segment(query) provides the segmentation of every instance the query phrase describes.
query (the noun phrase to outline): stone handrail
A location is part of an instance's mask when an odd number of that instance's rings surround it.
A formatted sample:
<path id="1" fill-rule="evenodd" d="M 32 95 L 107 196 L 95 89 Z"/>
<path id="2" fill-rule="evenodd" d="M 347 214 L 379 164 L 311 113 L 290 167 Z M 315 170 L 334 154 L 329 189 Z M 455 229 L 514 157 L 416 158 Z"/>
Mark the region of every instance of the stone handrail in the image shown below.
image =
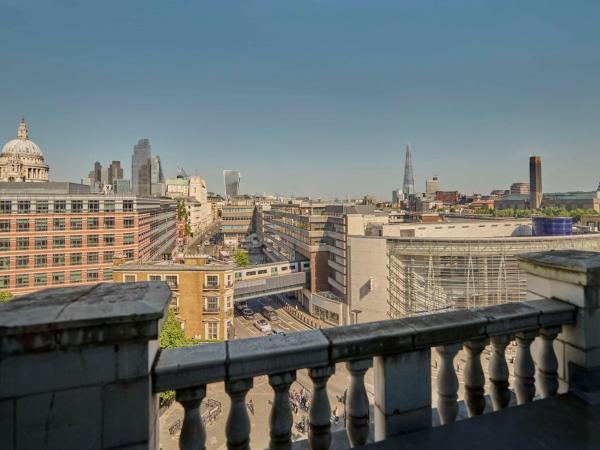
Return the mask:
<path id="1" fill-rule="evenodd" d="M 226 430 L 229 449 L 249 449 L 250 423 L 244 400 L 256 376 L 267 375 L 275 393 L 270 421 L 271 449 L 291 448 L 292 416 L 287 394 L 298 369 L 308 369 L 313 383 L 313 396 L 311 401 L 309 442 L 312 449 L 327 449 L 331 442 L 329 402 L 326 391 L 327 381 L 334 372 L 336 363 L 345 362 L 351 376 L 346 402 L 348 438 L 353 447 L 366 444 L 369 428 L 369 405 L 364 382 L 364 374 L 372 366 L 375 371 L 375 439 L 379 440 L 412 430 L 431 426 L 431 349 L 435 349 L 439 362 L 437 383 L 438 409 L 442 424 L 454 422 L 458 411 L 457 395 L 458 381 L 452 362 L 458 351 L 464 347 L 467 360 L 464 370 L 465 402 L 470 416 L 482 414 L 485 406 L 484 391 L 485 379 L 480 356 L 486 345 L 491 342 L 492 351 L 489 372 L 494 410 L 506 408 L 510 398 L 508 369 L 505 356 L 506 345 L 515 338 L 517 343 L 514 387 L 518 405 L 533 400 L 537 387 L 543 398 L 555 394 L 558 389 L 557 359 L 552 344 L 564 324 L 574 323 L 577 307 L 561 301 L 544 299 L 447 312 L 409 318 L 218 343 L 162 351 L 154 367 L 154 393 L 176 389 L 176 399 L 183 405 L 185 412 L 179 448 L 205 448 L 206 434 L 200 412 L 200 404 L 206 393 L 206 384 L 224 381 L 231 403 Z M 538 335 L 540 344 L 535 363 L 529 346 Z"/>

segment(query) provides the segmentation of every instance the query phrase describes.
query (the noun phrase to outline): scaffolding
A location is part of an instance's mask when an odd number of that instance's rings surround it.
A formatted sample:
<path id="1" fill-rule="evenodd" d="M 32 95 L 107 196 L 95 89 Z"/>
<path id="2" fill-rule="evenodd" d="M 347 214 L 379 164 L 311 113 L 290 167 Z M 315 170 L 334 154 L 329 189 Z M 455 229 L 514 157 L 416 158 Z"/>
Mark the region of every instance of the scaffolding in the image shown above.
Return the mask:
<path id="1" fill-rule="evenodd" d="M 389 315 L 392 319 L 453 309 L 485 306 L 527 299 L 527 284 L 526 275 L 518 266 L 517 255 L 529 252 L 570 249 L 600 251 L 600 234 L 554 237 L 529 237 L 472 239 L 426 239 L 402 238 L 390 240 L 389 256 Z"/>

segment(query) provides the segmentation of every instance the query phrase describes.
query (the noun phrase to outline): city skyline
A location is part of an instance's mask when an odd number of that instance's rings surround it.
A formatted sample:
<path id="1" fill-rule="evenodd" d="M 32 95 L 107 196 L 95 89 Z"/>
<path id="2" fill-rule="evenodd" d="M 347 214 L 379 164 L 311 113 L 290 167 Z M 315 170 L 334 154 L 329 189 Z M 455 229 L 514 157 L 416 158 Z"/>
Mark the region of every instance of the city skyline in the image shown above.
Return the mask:
<path id="1" fill-rule="evenodd" d="M 0 40 L 12 42 L 17 23 L 38 31 L 0 49 L 0 58 L 15 63 L 4 66 L 1 95 L 0 136 L 4 142 L 14 136 L 14 122 L 25 113 L 34 140 L 43 146 L 54 180 L 77 180 L 93 160 L 129 160 L 131 145 L 147 136 L 161 157 L 167 177 L 175 173 L 178 164 L 205 177 L 211 190 L 221 192 L 222 169 L 233 165 L 244 174 L 244 193 L 262 192 L 344 198 L 372 194 L 385 199 L 402 184 L 403 150 L 406 141 L 412 142 L 415 190 L 423 191 L 425 179 L 438 174 L 443 189 L 485 193 L 527 179 L 526 157 L 537 153 L 544 159 L 545 191 L 592 190 L 598 183 L 598 107 L 600 95 L 595 88 L 600 65 L 597 24 L 599 5 L 591 4 L 570 8 L 559 2 L 530 3 L 504 2 L 495 8 L 464 2 L 432 6 L 426 2 L 402 4 L 312 1 L 291 5 L 281 1 L 229 8 L 217 3 L 137 6 L 134 2 L 119 6 L 120 15 L 114 18 L 108 7 L 61 2 L 43 6 L 33 2 L 9 2 L 0 4 Z M 90 27 L 87 17 L 94 17 L 103 27 Z M 305 33 L 305 17 L 311 17 L 311 33 Z M 139 32 L 149 28 L 162 30 L 155 35 Z M 302 176 L 290 177 L 290 166 Z"/>

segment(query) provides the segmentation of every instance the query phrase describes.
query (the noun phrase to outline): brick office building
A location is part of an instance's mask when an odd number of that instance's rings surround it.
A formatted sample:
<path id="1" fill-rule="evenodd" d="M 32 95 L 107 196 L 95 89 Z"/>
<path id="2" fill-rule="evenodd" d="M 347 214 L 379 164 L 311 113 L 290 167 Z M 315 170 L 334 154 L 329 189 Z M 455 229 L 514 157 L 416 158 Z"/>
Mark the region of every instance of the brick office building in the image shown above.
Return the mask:
<path id="1" fill-rule="evenodd" d="M 175 202 L 163 199 L 137 197 L 133 195 L 108 195 L 90 194 L 88 186 L 70 183 L 0 183 L 0 291 L 9 291 L 17 295 L 45 288 L 95 283 L 112 280 L 112 261 L 114 256 L 121 255 L 128 260 L 140 262 L 158 260 L 171 253 L 175 240 Z"/>

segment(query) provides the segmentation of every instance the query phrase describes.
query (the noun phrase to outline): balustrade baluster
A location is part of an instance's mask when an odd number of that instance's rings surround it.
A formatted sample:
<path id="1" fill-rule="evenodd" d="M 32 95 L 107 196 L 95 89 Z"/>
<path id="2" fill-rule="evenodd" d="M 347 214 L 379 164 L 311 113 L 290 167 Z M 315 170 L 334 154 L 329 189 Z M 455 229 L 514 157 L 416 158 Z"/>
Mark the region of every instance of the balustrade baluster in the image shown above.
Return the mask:
<path id="1" fill-rule="evenodd" d="M 250 430 L 251 426 L 246 404 L 245 400 L 248 391 L 253 385 L 253 378 L 225 382 L 225 389 L 231 400 L 231 405 L 229 414 L 226 425 L 227 446 L 229 450 L 245 450 L 250 449 Z"/>
<path id="2" fill-rule="evenodd" d="M 517 399 L 517 404 L 521 405 L 532 400 L 535 394 L 535 368 L 530 349 L 531 344 L 535 338 L 537 332 L 533 331 L 521 332 L 516 334 L 517 347 L 517 351 L 514 371 L 515 373 L 515 388 Z"/>
<path id="3" fill-rule="evenodd" d="M 347 362 L 346 366 L 351 375 L 350 385 L 348 390 L 345 407 L 347 432 L 351 446 L 355 447 L 363 445 L 367 442 L 369 431 L 369 403 L 364 381 L 365 372 L 373 365 L 372 359 L 362 360 Z"/>
<path id="4" fill-rule="evenodd" d="M 313 383 L 313 398 L 310 406 L 309 417 L 310 424 L 309 435 L 309 445 L 312 450 L 324 450 L 329 448 L 331 443 L 331 434 L 330 430 L 331 424 L 331 412 L 329 400 L 327 395 L 326 386 L 328 380 L 335 371 L 335 365 L 327 366 L 309 369 L 309 375 Z"/>
<path id="5" fill-rule="evenodd" d="M 549 328 L 544 328 L 540 330 L 541 346 L 539 357 L 539 361 L 537 361 L 538 377 L 538 384 L 543 398 L 555 395 L 558 389 L 558 362 L 553 345 L 553 341 L 561 330 L 561 327 L 551 327 Z"/>
<path id="6" fill-rule="evenodd" d="M 275 393 L 275 397 L 273 403 L 270 416 L 270 443 L 269 448 L 272 450 L 286 450 L 291 449 L 292 444 L 291 439 L 291 430 L 293 423 L 293 417 L 290 405 L 289 392 L 290 385 L 296 380 L 296 373 L 295 372 L 289 372 L 271 375 L 269 377 L 269 383 L 272 387 Z"/>
<path id="7" fill-rule="evenodd" d="M 482 414 L 485 408 L 484 388 L 485 384 L 485 380 L 481 362 L 481 353 L 487 344 L 487 340 L 481 339 L 479 340 L 469 341 L 465 343 L 464 347 L 466 354 L 466 364 L 464 368 L 465 400 L 468 412 L 470 417 Z"/>
<path id="8" fill-rule="evenodd" d="M 458 411 L 457 395 L 458 385 L 458 379 L 453 364 L 454 359 L 461 346 L 460 344 L 453 344 L 444 346 L 436 347 L 435 349 L 439 357 L 439 366 L 437 380 L 438 402 L 438 410 L 441 423 L 446 424 L 455 421 Z"/>
<path id="9" fill-rule="evenodd" d="M 491 385 L 491 394 L 494 411 L 498 411 L 507 407 L 510 401 L 509 380 L 509 372 L 505 354 L 505 350 L 511 339 L 510 335 L 496 336 L 491 338 L 492 349 L 492 353 L 489 365 L 489 369 Z"/>
<path id="10" fill-rule="evenodd" d="M 202 421 L 201 412 L 201 403 L 206 394 L 206 386 L 201 386 L 196 388 L 178 390 L 176 393 L 176 400 L 184 407 L 184 416 L 179 441 L 179 448 L 183 450 L 205 450 L 206 434 L 204 425 Z"/>

